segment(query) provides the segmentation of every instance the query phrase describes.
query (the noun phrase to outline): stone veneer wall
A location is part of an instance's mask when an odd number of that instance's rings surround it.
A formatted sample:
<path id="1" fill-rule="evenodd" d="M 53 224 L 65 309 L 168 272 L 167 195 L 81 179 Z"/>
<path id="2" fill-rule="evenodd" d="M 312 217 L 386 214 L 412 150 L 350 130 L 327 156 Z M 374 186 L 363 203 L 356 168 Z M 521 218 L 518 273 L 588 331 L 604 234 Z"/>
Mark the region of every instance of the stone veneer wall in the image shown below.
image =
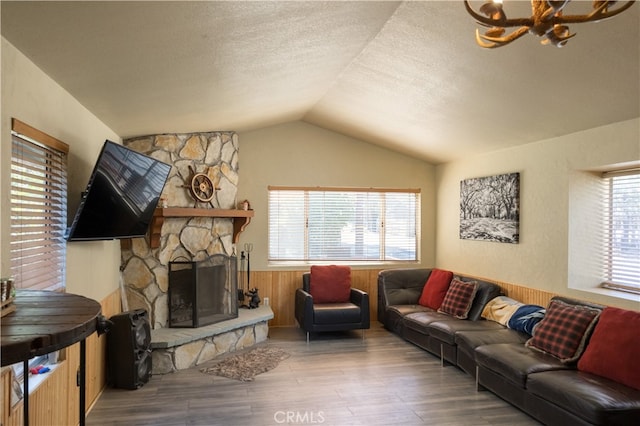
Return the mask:
<path id="1" fill-rule="evenodd" d="M 233 238 L 233 219 L 200 217 L 196 218 L 165 218 L 162 229 L 159 248 L 152 249 L 147 238 L 132 239 L 130 248 L 121 249 L 121 263 L 123 286 L 129 309 L 147 309 L 153 329 L 167 327 L 168 323 L 168 263 L 175 260 L 201 261 L 214 254 L 232 255 L 234 251 Z M 168 207 L 212 207 L 226 209 L 236 208 L 236 201 L 238 177 L 238 135 L 234 132 L 207 132 L 200 133 L 152 135 L 125 139 L 122 144 L 136 151 L 173 165 L 169 178 L 164 189 L 162 198 Z M 211 205 L 196 202 L 185 185 L 189 185 L 192 172 L 207 174 L 217 189 Z"/>

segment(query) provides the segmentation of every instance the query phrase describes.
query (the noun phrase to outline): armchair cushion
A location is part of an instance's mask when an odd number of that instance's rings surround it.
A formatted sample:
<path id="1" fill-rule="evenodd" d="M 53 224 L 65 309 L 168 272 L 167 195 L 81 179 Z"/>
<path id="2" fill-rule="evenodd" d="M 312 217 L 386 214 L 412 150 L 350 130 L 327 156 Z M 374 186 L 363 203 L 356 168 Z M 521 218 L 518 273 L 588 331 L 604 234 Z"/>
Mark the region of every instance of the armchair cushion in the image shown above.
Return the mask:
<path id="1" fill-rule="evenodd" d="M 313 303 L 342 303 L 349 302 L 350 298 L 351 278 L 351 270 L 349 266 L 330 265 L 326 266 L 312 265 L 310 269 L 310 292 L 313 297 Z"/>
<path id="2" fill-rule="evenodd" d="M 433 269 L 427 280 L 418 303 L 423 306 L 428 307 L 435 310 L 439 309 L 444 299 L 453 277 L 453 272 L 439 269 Z"/>
<path id="3" fill-rule="evenodd" d="M 361 307 L 352 303 L 326 303 L 322 304 L 314 305 L 314 321 L 316 325 L 323 325 L 346 324 L 357 323 L 361 321 L 362 317 L 362 312 Z"/>

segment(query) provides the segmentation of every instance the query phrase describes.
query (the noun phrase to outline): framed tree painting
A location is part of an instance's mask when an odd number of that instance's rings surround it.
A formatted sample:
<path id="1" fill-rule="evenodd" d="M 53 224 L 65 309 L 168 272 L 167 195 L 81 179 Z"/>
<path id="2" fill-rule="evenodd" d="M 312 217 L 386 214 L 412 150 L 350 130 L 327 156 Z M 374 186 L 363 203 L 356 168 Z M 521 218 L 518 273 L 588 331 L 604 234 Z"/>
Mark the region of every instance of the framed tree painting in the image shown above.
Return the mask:
<path id="1" fill-rule="evenodd" d="M 519 215 L 520 173 L 511 173 L 486 177 L 467 179 L 460 182 L 460 238 L 464 239 L 489 241 L 518 244 L 519 240 Z"/>

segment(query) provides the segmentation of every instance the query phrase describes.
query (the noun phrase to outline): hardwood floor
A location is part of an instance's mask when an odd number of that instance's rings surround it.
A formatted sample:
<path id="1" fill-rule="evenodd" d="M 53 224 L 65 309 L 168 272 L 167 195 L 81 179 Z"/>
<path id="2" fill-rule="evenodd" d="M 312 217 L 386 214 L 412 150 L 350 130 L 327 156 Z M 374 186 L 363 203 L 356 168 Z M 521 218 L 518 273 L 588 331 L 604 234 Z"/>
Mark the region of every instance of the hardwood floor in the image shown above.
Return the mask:
<path id="1" fill-rule="evenodd" d="M 257 376 L 253 382 L 242 382 L 203 373 L 199 369 L 215 362 L 172 374 L 152 377 L 149 383 L 135 391 L 107 388 L 88 415 L 86 425 L 272 425 L 313 424 L 336 425 L 539 425 L 536 421 L 487 391 L 476 392 L 473 378 L 455 367 L 441 367 L 438 358 L 387 332 L 375 321 L 363 341 L 359 332 L 313 334 L 310 344 L 306 344 L 304 332 L 296 328 L 271 328 L 268 341 L 261 344 L 279 347 L 292 354 L 275 369 Z"/>

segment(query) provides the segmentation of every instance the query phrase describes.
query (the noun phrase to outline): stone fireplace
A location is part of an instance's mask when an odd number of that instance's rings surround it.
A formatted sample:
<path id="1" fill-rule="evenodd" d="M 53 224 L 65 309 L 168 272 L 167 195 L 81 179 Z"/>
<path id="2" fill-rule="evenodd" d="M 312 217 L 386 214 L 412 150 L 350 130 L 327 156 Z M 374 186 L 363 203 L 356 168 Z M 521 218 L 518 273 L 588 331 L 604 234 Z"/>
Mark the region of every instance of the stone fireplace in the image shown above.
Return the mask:
<path id="1" fill-rule="evenodd" d="M 152 248 L 148 238 L 132 239 L 129 247 L 125 246 L 121 249 L 123 283 L 128 309 L 142 308 L 149 312 L 150 321 L 153 329 L 169 326 L 168 271 L 169 263 L 179 259 L 198 262 L 219 254 L 230 256 L 234 255 L 233 218 L 195 217 L 166 218 L 162 225 L 159 248 Z M 238 177 L 238 138 L 236 132 L 205 132 L 207 133 L 167 134 L 137 137 L 124 140 L 123 144 L 132 149 L 173 165 L 162 195 L 164 205 L 170 207 L 192 207 L 230 209 L 236 208 L 236 201 Z M 194 172 L 207 174 L 216 188 L 212 201 L 206 204 L 200 203 L 191 196 L 188 187 Z"/>
<path id="2" fill-rule="evenodd" d="M 246 226 L 247 222 L 239 222 L 236 214 L 211 216 L 190 215 L 198 210 L 212 209 L 236 209 L 238 176 L 238 135 L 233 132 L 208 132 L 200 133 L 152 135 L 127 139 L 122 142 L 127 147 L 173 165 L 170 175 L 162 194 L 161 206 L 162 220 L 152 223 L 149 237 L 135 239 L 121 245 L 122 289 L 128 310 L 141 308 L 148 312 L 151 324 L 152 374 L 165 374 L 198 365 L 225 353 L 243 349 L 265 340 L 268 334 L 268 321 L 273 318 L 273 313 L 267 305 L 256 309 L 237 309 L 237 292 L 213 291 L 236 307 L 236 317 L 189 329 L 170 327 L 169 302 L 169 272 L 172 262 L 184 261 L 204 264 L 217 256 L 229 259 L 231 271 L 237 281 L 236 244 L 238 235 L 237 225 Z M 203 203 L 193 197 L 190 191 L 193 176 L 205 174 L 216 189 L 210 201 Z M 227 275 L 215 267 L 210 271 L 213 276 Z M 213 306 L 207 306 L 201 316 L 206 317 L 205 311 Z M 179 215 L 163 213 L 179 211 Z"/>

